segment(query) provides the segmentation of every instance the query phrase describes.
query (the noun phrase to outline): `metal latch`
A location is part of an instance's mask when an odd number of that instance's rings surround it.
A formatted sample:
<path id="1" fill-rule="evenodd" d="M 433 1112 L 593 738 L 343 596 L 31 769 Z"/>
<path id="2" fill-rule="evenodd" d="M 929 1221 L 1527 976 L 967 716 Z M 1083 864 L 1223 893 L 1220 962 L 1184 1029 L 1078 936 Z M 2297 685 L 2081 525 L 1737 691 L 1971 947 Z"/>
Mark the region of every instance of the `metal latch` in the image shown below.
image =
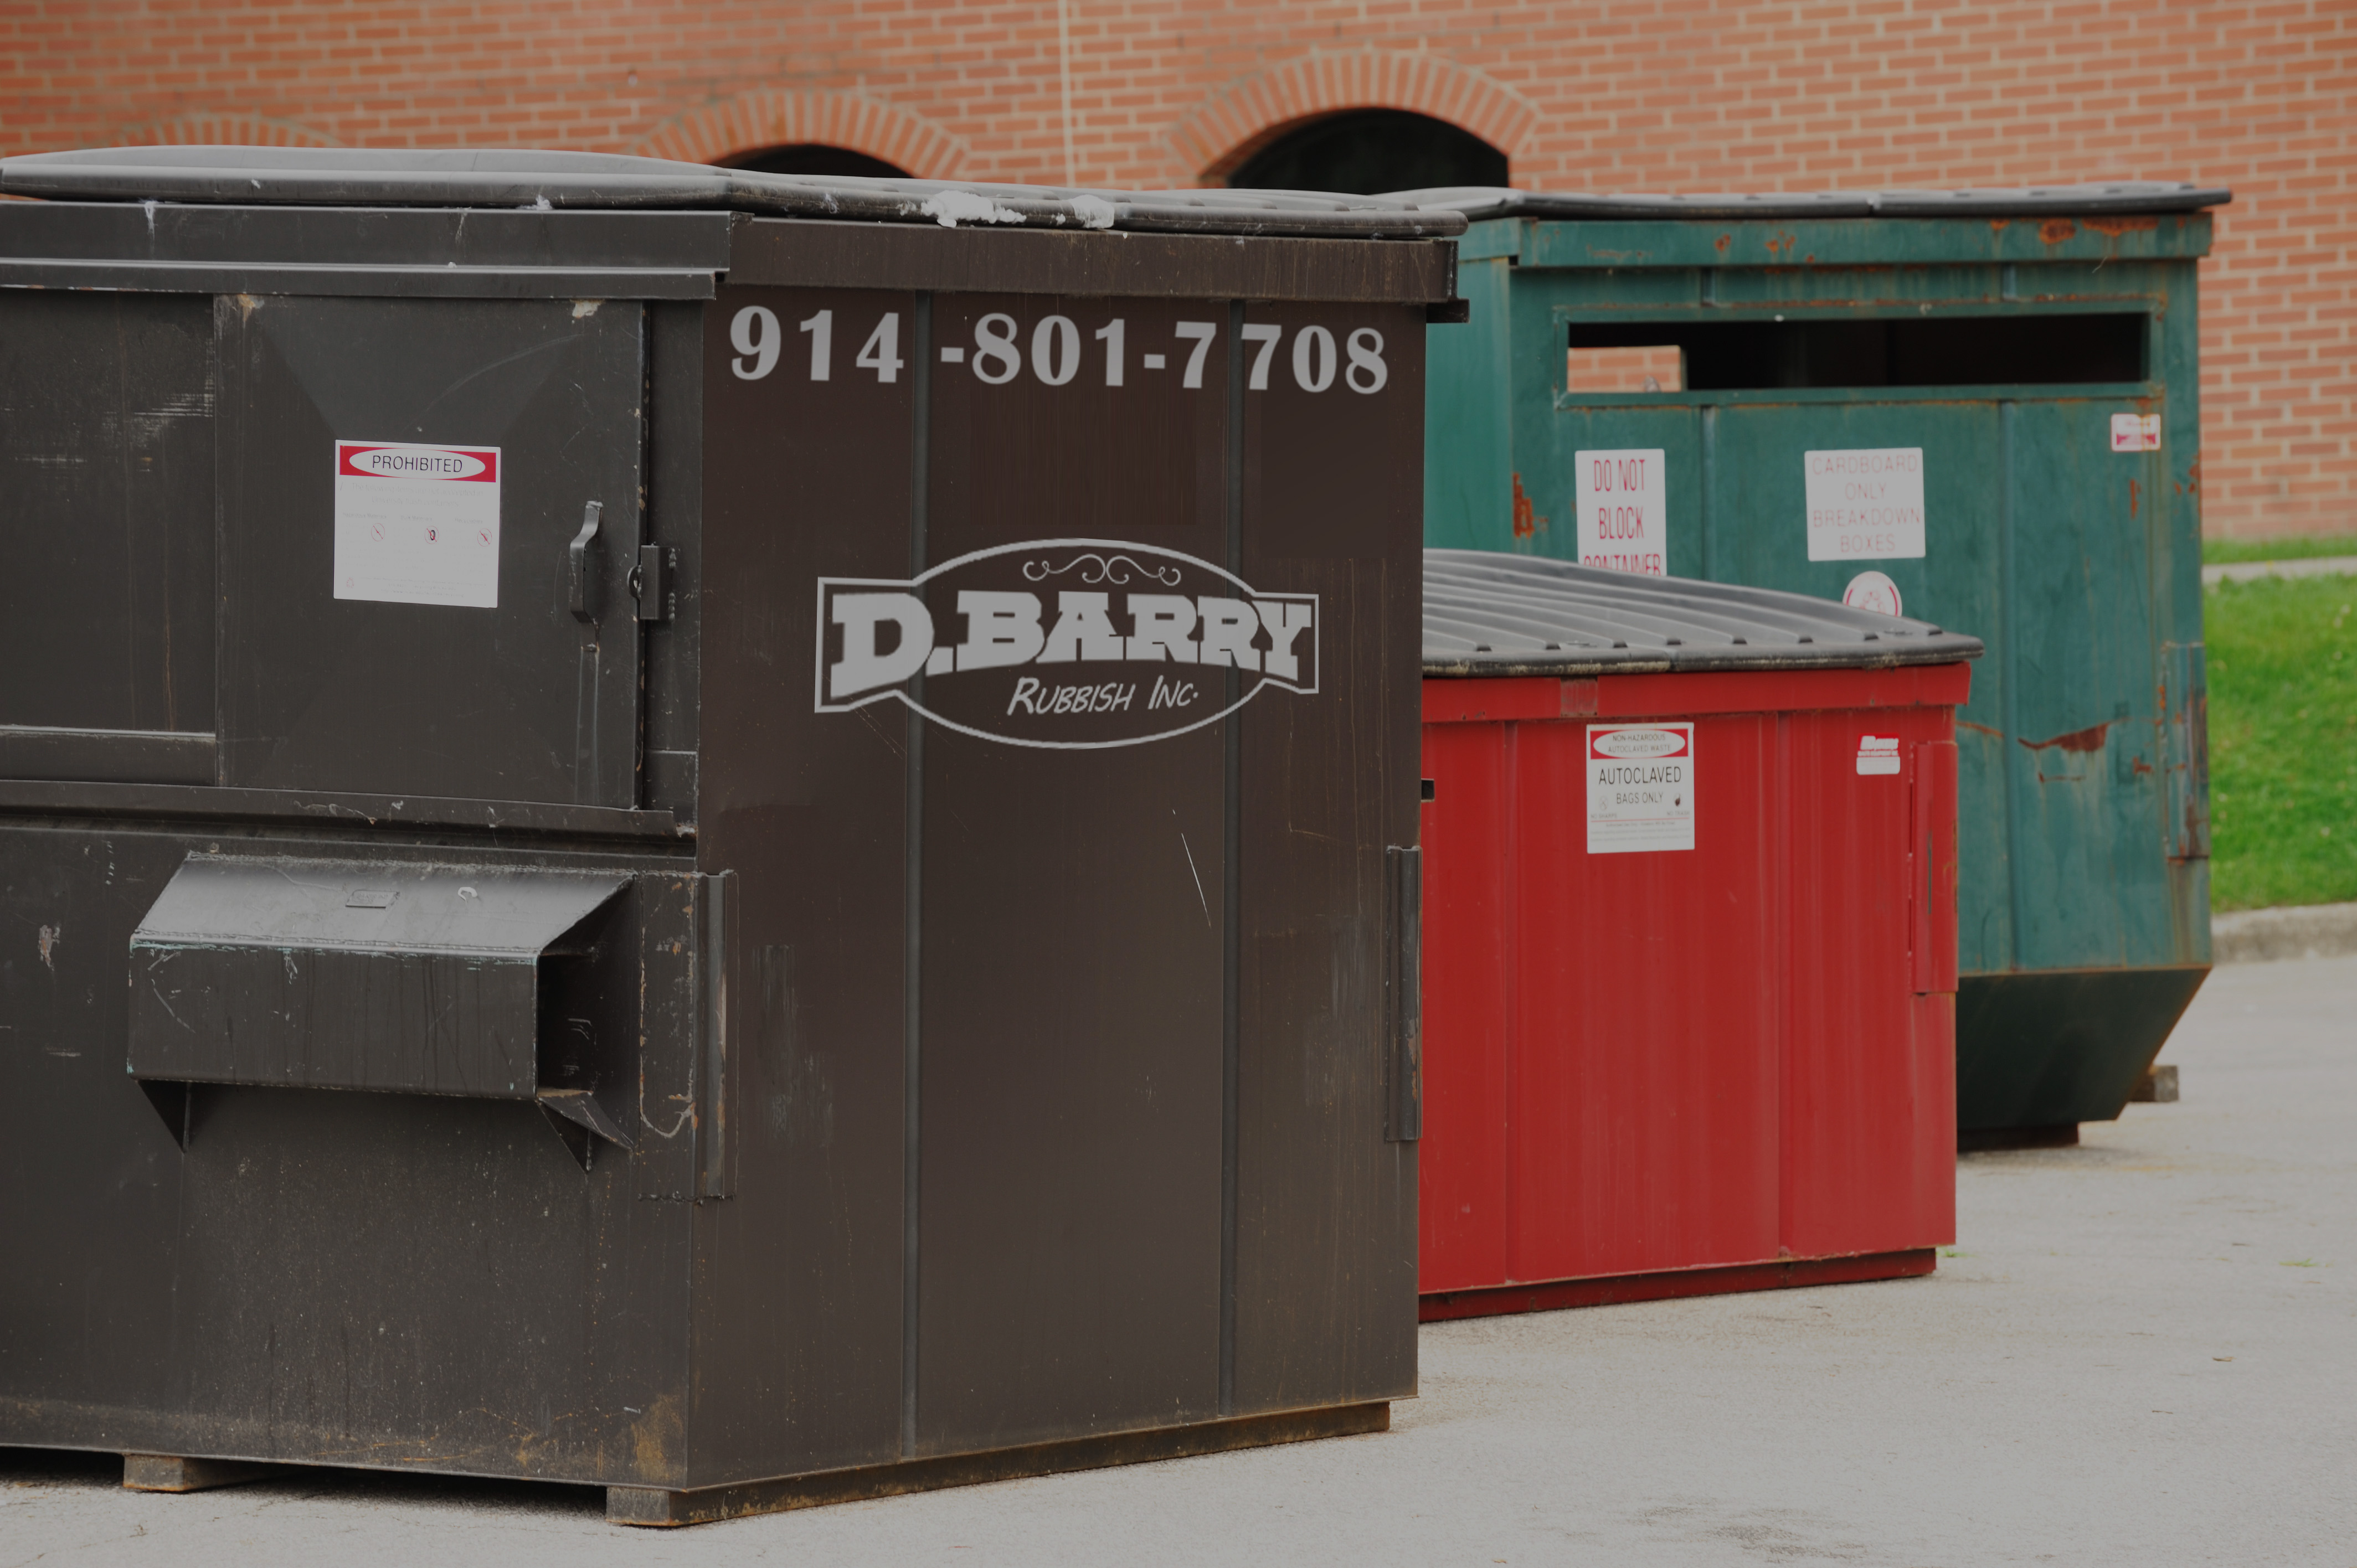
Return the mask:
<path id="1" fill-rule="evenodd" d="M 642 622 L 662 622 L 670 619 L 675 609 L 675 595 L 670 584 L 676 566 L 676 550 L 653 543 L 640 547 L 637 564 L 630 575 L 629 585 L 636 603 L 636 618 Z"/>

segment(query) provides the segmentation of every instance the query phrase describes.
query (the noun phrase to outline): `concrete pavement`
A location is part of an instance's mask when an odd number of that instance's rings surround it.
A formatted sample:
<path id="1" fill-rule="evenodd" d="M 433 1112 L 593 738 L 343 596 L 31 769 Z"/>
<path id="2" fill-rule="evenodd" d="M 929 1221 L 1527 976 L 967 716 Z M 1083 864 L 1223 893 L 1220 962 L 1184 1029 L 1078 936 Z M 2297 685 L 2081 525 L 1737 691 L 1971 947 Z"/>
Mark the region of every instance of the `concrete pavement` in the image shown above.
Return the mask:
<path id="1" fill-rule="evenodd" d="M 123 1493 L 116 1461 L 0 1450 L 0 1564 L 400 1564 L 436 1559 L 524 1565 L 804 1563 L 1026 1568 L 1047 1563 L 1861 1563 L 2357 1564 L 2357 957 L 2233 966 L 2215 974 L 2164 1055 L 2184 1073 L 2181 1103 L 2133 1106 L 2075 1149 L 1967 1155 L 1960 1166 L 1960 1244 L 1930 1279 L 1590 1309 L 1430 1326 L 1423 1332 L 1424 1398 L 1396 1406 L 1391 1434 L 915 1497 L 657 1533 L 605 1525 L 593 1490 L 319 1472 L 182 1498 Z"/>

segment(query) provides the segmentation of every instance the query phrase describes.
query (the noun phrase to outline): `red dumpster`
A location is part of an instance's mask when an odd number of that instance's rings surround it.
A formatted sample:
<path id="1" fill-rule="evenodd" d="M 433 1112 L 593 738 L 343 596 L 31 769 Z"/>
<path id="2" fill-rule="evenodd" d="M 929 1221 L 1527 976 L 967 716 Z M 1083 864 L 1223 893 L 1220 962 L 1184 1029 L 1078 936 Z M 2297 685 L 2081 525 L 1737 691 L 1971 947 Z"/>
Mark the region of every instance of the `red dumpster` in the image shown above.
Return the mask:
<path id="1" fill-rule="evenodd" d="M 1770 590 L 1598 571 L 1526 556 L 1427 551 L 1423 679 L 1425 1133 L 1420 1158 L 1421 1316 L 1435 1318 L 1927 1273 L 1953 1233 L 1956 749 L 1952 736 L 1979 641 L 1927 625 Z"/>

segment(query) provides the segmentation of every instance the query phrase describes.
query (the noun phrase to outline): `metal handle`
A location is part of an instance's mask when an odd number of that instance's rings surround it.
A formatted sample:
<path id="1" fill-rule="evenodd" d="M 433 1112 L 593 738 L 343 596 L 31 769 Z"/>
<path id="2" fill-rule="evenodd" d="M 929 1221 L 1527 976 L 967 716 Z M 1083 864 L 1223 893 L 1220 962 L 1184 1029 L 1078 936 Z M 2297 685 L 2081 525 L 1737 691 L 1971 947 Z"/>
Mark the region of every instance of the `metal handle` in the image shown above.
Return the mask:
<path id="1" fill-rule="evenodd" d="M 1389 846 L 1386 850 L 1391 942 L 1386 965 L 1387 1022 L 1392 1058 L 1387 1065 L 1386 1138 L 1394 1142 L 1418 1142 L 1422 1132 L 1421 1028 L 1421 855 L 1418 848 Z"/>
<path id="2" fill-rule="evenodd" d="M 595 559 L 589 552 L 598 532 L 602 503 L 593 499 L 586 504 L 582 526 L 569 545 L 569 607 L 575 618 L 587 622 L 596 620 Z"/>

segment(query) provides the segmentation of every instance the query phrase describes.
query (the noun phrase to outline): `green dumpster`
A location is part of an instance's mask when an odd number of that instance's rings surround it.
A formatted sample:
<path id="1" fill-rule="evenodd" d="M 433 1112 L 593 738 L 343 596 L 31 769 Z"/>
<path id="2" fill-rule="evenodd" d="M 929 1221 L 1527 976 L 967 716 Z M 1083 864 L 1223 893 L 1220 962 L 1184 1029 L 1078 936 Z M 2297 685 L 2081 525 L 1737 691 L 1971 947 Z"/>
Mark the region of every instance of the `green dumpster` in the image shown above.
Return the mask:
<path id="1" fill-rule="evenodd" d="M 1429 328 L 1426 542 L 1791 590 L 1905 614 L 1983 638 L 1988 649 L 1962 715 L 1958 1122 L 1966 1144 L 2075 1140 L 2078 1122 L 2114 1118 L 2209 971 L 2208 842 L 2201 590 L 2196 269 L 2226 190 L 2137 182 L 2033 190 L 1697 197 L 1556 195 L 1490 189 L 1414 194 L 1467 211 L 1458 276 L 1470 319 Z"/>

